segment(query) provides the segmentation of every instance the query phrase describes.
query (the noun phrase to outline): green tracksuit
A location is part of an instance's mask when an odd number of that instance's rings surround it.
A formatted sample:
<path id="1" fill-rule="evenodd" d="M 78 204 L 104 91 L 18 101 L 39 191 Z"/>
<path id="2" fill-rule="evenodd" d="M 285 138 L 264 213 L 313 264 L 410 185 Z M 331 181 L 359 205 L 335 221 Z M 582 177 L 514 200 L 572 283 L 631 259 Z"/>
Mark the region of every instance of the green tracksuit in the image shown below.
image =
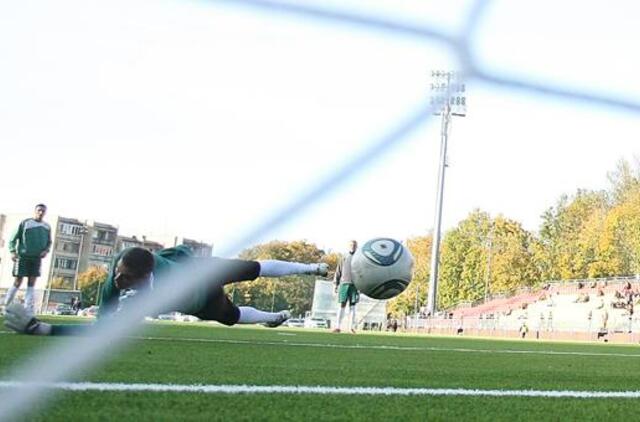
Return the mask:
<path id="1" fill-rule="evenodd" d="M 173 269 L 179 268 L 180 264 L 193 257 L 191 249 L 183 245 L 171 248 L 163 249 L 153 254 L 154 258 L 154 263 L 153 274 L 156 279 L 167 274 Z M 98 317 L 103 317 L 116 311 L 118 307 L 120 295 L 120 291 L 115 285 L 114 279 L 116 266 L 121 257 L 126 252 L 126 249 L 115 256 L 110 274 L 102 288 L 100 298 L 100 305 Z M 202 291 L 198 291 L 179 306 L 180 309 L 172 309 L 172 311 L 176 311 L 188 314 L 193 314 L 200 310 L 204 304 L 206 296 Z"/>
<path id="2" fill-rule="evenodd" d="M 181 245 L 176 247 L 164 249 L 153 253 L 154 263 L 153 274 L 155 283 L 173 282 L 179 288 L 180 278 L 166 276 L 178 273 L 189 266 L 189 262 L 197 259 L 226 274 L 224 283 L 247 280 L 253 280 L 259 276 L 260 267 L 259 262 L 217 258 L 202 258 L 194 257 L 192 251 L 187 246 Z M 202 319 L 219 321 L 228 325 L 232 325 L 236 322 L 239 315 L 236 307 L 231 303 L 223 292 L 222 285 L 211 279 L 211 283 L 201 283 L 184 299 L 170 309 L 161 312 L 171 312 L 176 311 L 185 314 L 194 315 Z M 119 253 L 114 259 L 111 271 L 101 290 L 98 318 L 103 318 L 109 315 L 116 313 L 121 302 L 121 290 L 116 287 L 114 282 L 116 266 L 126 250 Z M 51 335 L 81 334 L 90 326 L 80 325 L 69 325 L 55 324 Z"/>
<path id="3" fill-rule="evenodd" d="M 9 241 L 9 249 L 11 253 L 15 253 L 20 257 L 32 257 L 39 258 L 42 253 L 49 250 L 51 246 L 51 230 L 49 224 L 43 221 L 38 222 L 32 217 L 21 222 L 14 234 Z"/>
<path id="4" fill-rule="evenodd" d="M 12 254 L 16 254 L 18 258 L 14 265 L 13 272 L 13 276 L 18 277 L 36 277 L 40 276 L 41 254 L 45 252 L 49 252 L 51 245 L 51 230 L 49 224 L 43 221 L 36 221 L 33 217 L 22 221 L 9 241 L 9 249 Z"/>

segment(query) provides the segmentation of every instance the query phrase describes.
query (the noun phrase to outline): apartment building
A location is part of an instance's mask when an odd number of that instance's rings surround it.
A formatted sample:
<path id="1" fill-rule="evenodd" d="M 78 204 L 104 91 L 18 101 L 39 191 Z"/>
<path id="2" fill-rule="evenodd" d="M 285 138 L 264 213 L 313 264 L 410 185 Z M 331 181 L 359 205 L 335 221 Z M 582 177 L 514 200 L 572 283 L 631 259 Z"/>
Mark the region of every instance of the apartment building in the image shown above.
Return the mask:
<path id="1" fill-rule="evenodd" d="M 119 236 L 117 250 L 119 252 L 128 247 L 143 247 L 153 252 L 165 248 L 174 247 L 180 245 L 186 245 L 192 250 L 195 256 L 204 257 L 208 257 L 212 256 L 213 246 L 214 245 L 179 236 L 159 236 L 151 240 L 144 236 L 138 237 L 134 235 L 130 237 L 123 236 Z"/>
<path id="2" fill-rule="evenodd" d="M 116 249 L 118 253 L 127 248 L 134 247 L 141 247 L 146 249 L 152 252 L 155 252 L 164 248 L 165 248 L 164 244 L 154 241 L 147 239 L 145 235 L 140 238 L 134 235 L 130 237 L 124 236 L 119 236 Z"/>
<path id="3" fill-rule="evenodd" d="M 174 247 L 180 245 L 185 245 L 189 247 L 193 252 L 195 256 L 204 257 L 211 257 L 213 253 L 213 244 L 210 244 L 203 242 L 183 237 L 177 236 L 172 236 L 166 237 L 160 239 L 166 247 Z"/>
<path id="4" fill-rule="evenodd" d="M 92 266 L 101 266 L 108 270 L 111 264 L 111 260 L 116 250 L 117 234 L 117 227 L 107 224 L 91 221 L 82 221 L 74 218 L 52 215 L 47 215 L 44 220 L 49 223 L 51 230 L 52 244 L 51 253 L 42 261 L 41 275 L 36 285 L 36 289 L 44 289 L 48 287 L 50 280 L 60 279 L 65 287 L 73 289 L 77 287 L 77 275 Z M 28 214 L 10 214 L 0 216 L 0 288 L 5 288 L 11 285 L 13 264 L 9 250 L 9 240 L 22 220 L 32 216 Z"/>

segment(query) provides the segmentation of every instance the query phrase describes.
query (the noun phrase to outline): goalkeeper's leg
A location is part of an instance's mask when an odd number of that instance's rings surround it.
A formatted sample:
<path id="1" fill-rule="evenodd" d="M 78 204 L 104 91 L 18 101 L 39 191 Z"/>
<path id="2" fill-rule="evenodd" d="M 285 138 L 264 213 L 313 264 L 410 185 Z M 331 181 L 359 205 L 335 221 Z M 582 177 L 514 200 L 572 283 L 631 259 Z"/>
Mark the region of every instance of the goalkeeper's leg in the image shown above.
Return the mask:
<path id="1" fill-rule="evenodd" d="M 219 285 L 209 294 L 205 308 L 200 312 L 195 315 L 201 319 L 216 321 L 229 326 L 237 324 L 264 324 L 270 327 L 275 327 L 280 325 L 290 318 L 290 313 L 286 310 L 278 312 L 266 312 L 247 306 L 235 306 L 231 301 Z"/>
<path id="2" fill-rule="evenodd" d="M 205 265 L 210 266 L 222 275 L 221 277 L 224 284 L 253 280 L 259 277 L 281 277 L 291 275 L 314 275 L 326 277 L 328 273 L 328 265 L 325 263 L 315 263 L 309 264 L 276 260 L 249 261 L 245 260 L 216 258 L 203 258 Z"/>

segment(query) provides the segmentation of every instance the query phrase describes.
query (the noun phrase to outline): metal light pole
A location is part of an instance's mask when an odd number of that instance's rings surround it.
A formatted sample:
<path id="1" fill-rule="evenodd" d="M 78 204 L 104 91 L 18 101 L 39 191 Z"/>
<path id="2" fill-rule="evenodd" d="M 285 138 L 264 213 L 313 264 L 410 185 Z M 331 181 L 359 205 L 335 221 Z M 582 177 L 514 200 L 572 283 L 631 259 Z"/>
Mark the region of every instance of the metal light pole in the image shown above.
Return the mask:
<path id="1" fill-rule="evenodd" d="M 420 284 L 416 283 L 416 297 L 414 307 L 414 329 L 417 333 L 418 324 L 419 310 L 418 311 L 419 301 L 419 288 Z"/>
<path id="2" fill-rule="evenodd" d="M 438 186 L 436 200 L 436 207 L 433 236 L 428 299 L 427 304 L 427 311 L 430 316 L 434 316 L 437 309 L 437 290 L 439 263 L 439 255 L 441 231 L 441 223 L 445 176 L 445 170 L 447 166 L 447 148 L 451 119 L 451 115 L 466 116 L 466 107 L 465 84 L 459 81 L 459 74 L 451 71 L 432 71 L 431 96 L 431 104 L 437 107 L 435 113 L 442 116 L 441 125 L 441 136 L 440 159 L 438 178 Z"/>
<path id="3" fill-rule="evenodd" d="M 74 277 L 73 290 L 77 292 L 80 263 L 82 259 L 83 254 L 84 238 L 89 232 L 88 228 L 83 224 L 79 231 L 80 237 L 79 251 L 78 260 L 76 264 L 75 274 Z"/>
<path id="4" fill-rule="evenodd" d="M 492 254 L 493 244 L 494 224 L 491 222 L 491 226 L 486 244 L 488 252 L 487 255 L 487 260 L 485 276 L 485 284 L 484 299 L 484 303 L 486 303 L 488 298 L 491 273 Z"/>

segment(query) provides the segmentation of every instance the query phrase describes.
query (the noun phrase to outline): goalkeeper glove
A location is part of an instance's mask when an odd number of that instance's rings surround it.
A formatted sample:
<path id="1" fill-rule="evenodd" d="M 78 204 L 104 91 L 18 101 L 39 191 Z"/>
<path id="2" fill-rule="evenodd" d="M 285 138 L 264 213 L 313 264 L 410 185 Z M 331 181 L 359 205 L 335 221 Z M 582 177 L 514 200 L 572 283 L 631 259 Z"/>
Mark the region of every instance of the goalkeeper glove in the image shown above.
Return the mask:
<path id="1" fill-rule="evenodd" d="M 4 323 L 6 327 L 19 333 L 35 335 L 49 335 L 52 329 L 51 325 L 42 322 L 26 311 L 26 310 L 21 304 L 12 304 L 7 307 L 5 313 L 5 319 Z"/>

